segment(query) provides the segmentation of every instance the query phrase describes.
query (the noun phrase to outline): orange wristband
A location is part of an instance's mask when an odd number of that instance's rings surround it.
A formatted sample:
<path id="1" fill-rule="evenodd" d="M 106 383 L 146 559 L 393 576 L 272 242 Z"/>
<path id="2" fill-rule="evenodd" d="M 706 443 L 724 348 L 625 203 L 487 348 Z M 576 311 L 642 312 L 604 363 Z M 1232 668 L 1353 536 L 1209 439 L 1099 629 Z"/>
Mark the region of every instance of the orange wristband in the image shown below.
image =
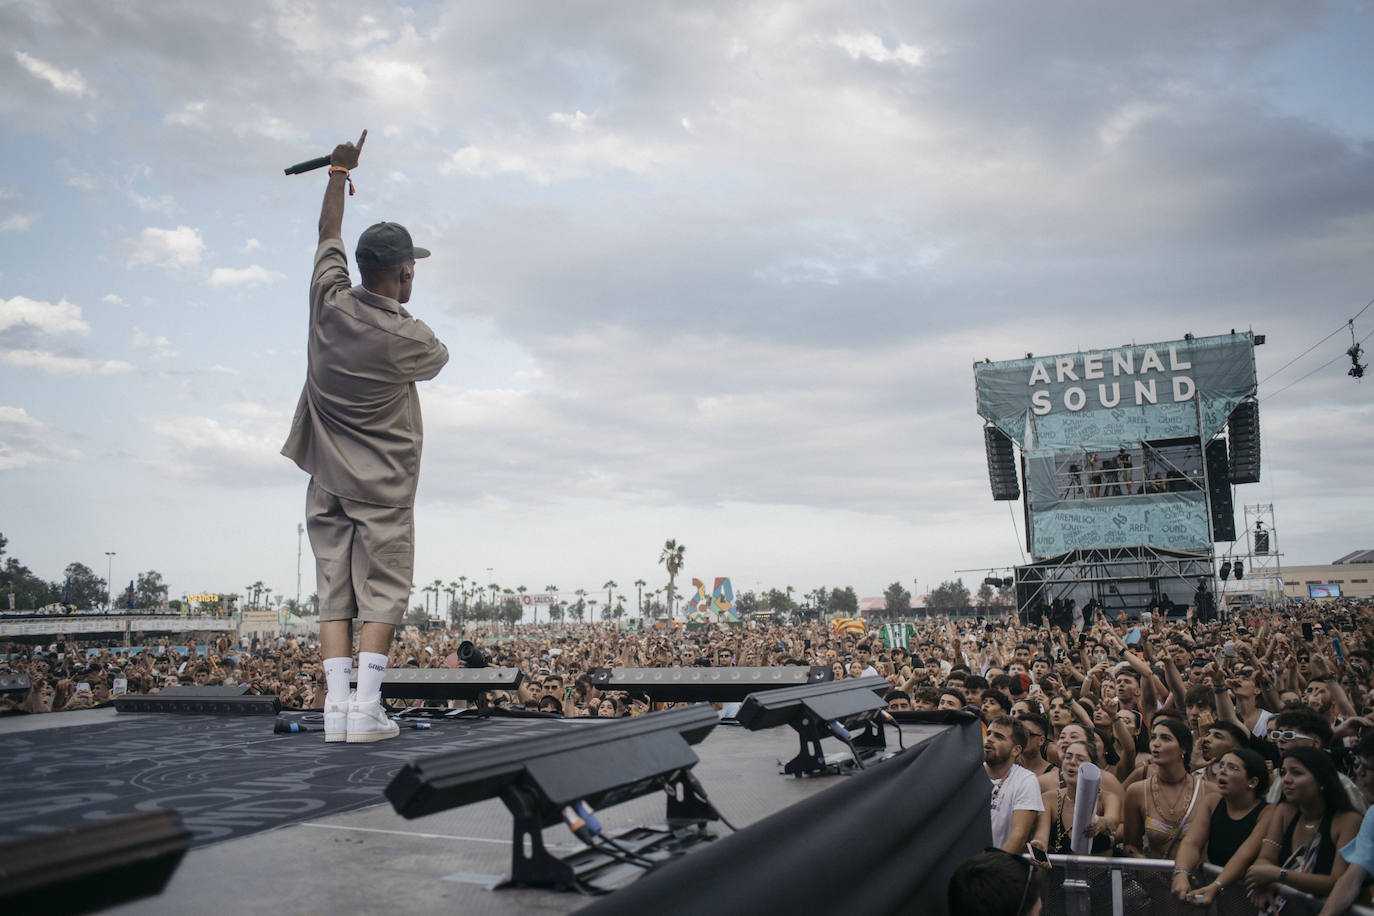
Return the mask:
<path id="1" fill-rule="evenodd" d="M 332 165 L 329 170 L 329 174 L 331 175 L 337 172 L 343 173 L 349 186 L 349 195 L 354 197 L 355 189 L 350 176 L 350 170 L 342 166 Z"/>

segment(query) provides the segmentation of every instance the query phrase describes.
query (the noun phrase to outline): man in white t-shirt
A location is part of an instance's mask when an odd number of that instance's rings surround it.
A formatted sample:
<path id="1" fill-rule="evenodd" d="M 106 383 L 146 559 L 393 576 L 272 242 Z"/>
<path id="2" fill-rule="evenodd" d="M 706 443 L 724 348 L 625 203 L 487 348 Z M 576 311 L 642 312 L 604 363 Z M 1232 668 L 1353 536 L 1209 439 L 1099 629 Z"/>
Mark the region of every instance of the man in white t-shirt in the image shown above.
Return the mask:
<path id="1" fill-rule="evenodd" d="M 1044 809 L 1037 778 L 1028 770 L 1016 763 L 1027 742 L 1027 735 L 1022 724 L 1009 716 L 998 716 L 989 723 L 984 745 L 985 769 L 993 787 L 991 799 L 991 827 L 993 844 L 1007 852 L 1019 855 L 1025 851 L 1039 815 Z"/>

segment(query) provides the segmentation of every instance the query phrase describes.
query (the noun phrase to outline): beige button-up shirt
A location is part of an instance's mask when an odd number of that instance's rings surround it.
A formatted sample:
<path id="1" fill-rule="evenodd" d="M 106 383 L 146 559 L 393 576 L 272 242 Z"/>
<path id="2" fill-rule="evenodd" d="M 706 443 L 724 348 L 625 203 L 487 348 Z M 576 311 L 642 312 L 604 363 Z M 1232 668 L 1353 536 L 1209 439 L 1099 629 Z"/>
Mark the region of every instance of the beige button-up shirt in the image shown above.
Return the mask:
<path id="1" fill-rule="evenodd" d="M 324 240 L 317 249 L 311 286 L 307 377 L 282 454 L 312 475 L 317 485 L 338 496 L 381 506 L 405 507 L 413 505 L 421 457 L 423 429 L 416 382 L 434 378 L 450 358 L 447 350 L 427 325 L 411 316 L 396 300 L 350 285 L 346 255 L 340 239 Z"/>

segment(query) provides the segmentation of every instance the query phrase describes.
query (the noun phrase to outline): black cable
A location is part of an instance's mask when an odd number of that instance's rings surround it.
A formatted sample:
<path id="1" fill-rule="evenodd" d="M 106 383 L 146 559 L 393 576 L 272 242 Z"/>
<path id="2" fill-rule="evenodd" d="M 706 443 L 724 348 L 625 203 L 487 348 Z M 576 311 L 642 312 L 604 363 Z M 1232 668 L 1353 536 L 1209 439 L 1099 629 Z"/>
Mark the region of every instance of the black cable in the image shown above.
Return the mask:
<path id="1" fill-rule="evenodd" d="M 1011 501 L 1007 502 L 1011 522 L 1013 527 L 1014 538 L 1017 544 L 1018 548 L 1023 564 L 1025 563 L 1026 559 L 1025 553 L 1022 547 L 1020 530 L 1018 529 L 1014 512 Z"/>
<path id="2" fill-rule="evenodd" d="M 897 720 L 890 713 L 884 712 L 883 714 L 887 719 L 896 729 L 898 734 L 899 750 L 905 750 L 904 739 L 901 727 Z"/>
<path id="3" fill-rule="evenodd" d="M 841 740 L 847 745 L 858 769 L 865 769 L 865 766 L 851 738 L 842 738 Z"/>
<path id="4" fill-rule="evenodd" d="M 627 864 L 632 864 L 642 868 L 651 868 L 655 865 L 654 861 L 626 847 L 613 838 L 602 834 L 594 838 L 602 841 L 625 855 Z M 614 853 L 606 849 L 602 849 L 605 854 L 616 857 Z"/>

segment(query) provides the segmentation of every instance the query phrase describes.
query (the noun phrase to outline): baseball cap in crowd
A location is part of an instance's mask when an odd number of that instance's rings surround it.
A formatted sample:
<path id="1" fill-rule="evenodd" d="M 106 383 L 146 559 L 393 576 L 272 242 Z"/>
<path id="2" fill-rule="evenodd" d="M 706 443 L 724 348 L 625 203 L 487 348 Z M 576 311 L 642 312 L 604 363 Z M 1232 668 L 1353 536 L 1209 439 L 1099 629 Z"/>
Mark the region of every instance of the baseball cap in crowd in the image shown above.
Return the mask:
<path id="1" fill-rule="evenodd" d="M 430 251 L 413 245 L 411 236 L 404 226 L 390 222 L 379 222 L 366 229 L 359 237 L 355 253 L 356 261 L 360 269 L 380 269 L 430 256 Z"/>

